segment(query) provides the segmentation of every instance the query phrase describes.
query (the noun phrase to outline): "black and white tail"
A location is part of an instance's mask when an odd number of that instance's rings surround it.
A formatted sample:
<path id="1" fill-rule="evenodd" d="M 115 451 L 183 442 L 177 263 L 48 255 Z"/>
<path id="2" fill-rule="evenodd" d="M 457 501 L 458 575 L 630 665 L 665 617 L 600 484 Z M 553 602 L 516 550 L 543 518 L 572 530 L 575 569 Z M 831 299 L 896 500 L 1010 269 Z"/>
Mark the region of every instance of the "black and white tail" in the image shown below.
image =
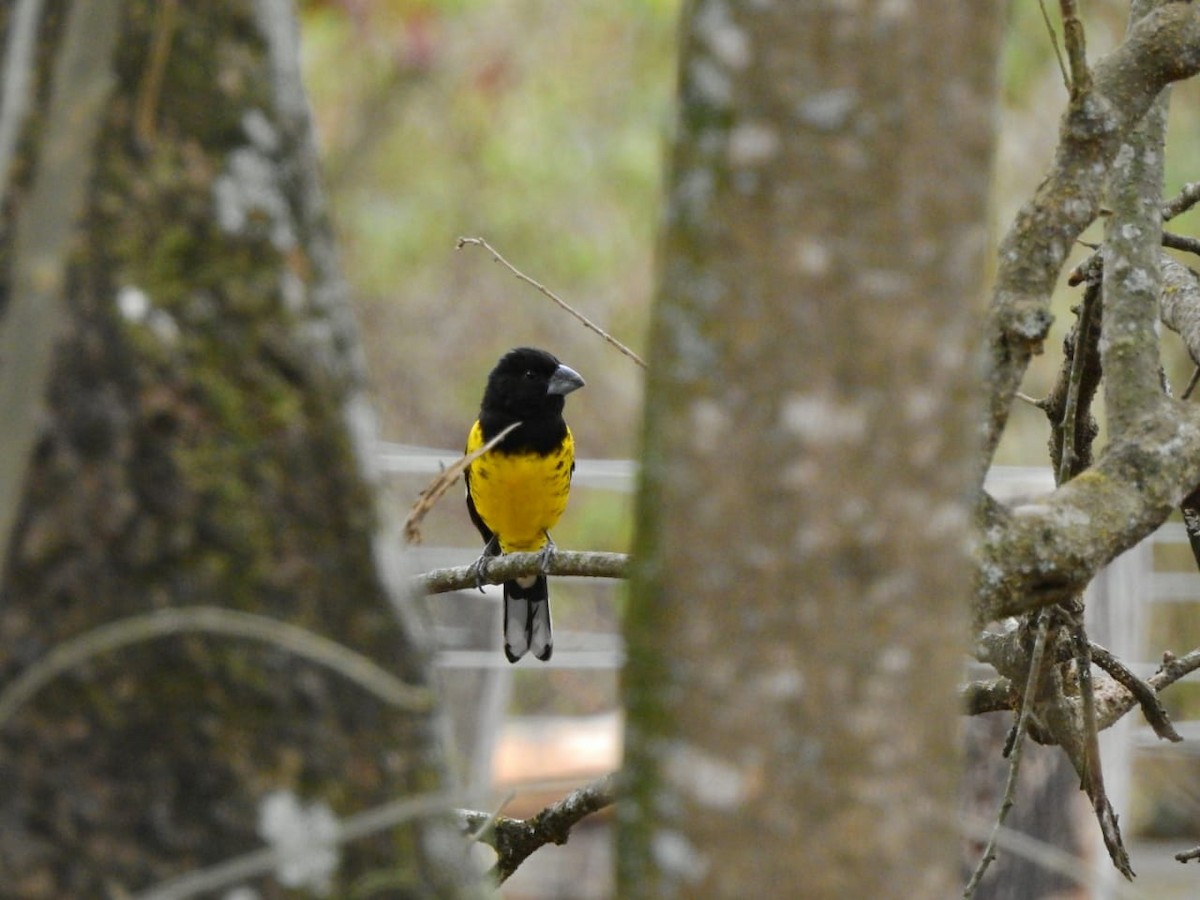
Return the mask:
<path id="1" fill-rule="evenodd" d="M 553 645 L 546 576 L 540 575 L 503 582 L 505 654 L 509 662 L 515 662 L 531 650 L 536 658 L 542 661 L 550 660 L 553 650 Z"/>

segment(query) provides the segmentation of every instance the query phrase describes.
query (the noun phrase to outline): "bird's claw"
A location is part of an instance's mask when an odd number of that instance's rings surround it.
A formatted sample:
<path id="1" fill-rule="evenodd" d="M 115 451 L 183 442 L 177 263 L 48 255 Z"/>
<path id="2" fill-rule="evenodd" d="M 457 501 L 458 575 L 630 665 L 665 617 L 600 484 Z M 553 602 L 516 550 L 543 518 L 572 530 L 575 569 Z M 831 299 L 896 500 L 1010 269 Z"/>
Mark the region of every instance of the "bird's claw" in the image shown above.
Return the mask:
<path id="1" fill-rule="evenodd" d="M 546 535 L 546 543 L 537 554 L 537 558 L 540 572 L 543 575 L 548 574 L 549 567 L 556 553 L 556 546 L 547 532 Z"/>
<path id="2" fill-rule="evenodd" d="M 474 580 L 476 588 L 482 593 L 487 582 L 487 569 L 491 558 L 498 554 L 499 550 L 498 543 L 494 535 L 485 545 L 483 552 L 477 560 L 469 566 L 468 573 Z"/>
<path id="3" fill-rule="evenodd" d="M 468 575 L 473 578 L 475 586 L 480 592 L 484 592 L 484 587 L 486 583 L 486 572 L 489 556 L 485 553 L 469 566 L 468 571 Z"/>

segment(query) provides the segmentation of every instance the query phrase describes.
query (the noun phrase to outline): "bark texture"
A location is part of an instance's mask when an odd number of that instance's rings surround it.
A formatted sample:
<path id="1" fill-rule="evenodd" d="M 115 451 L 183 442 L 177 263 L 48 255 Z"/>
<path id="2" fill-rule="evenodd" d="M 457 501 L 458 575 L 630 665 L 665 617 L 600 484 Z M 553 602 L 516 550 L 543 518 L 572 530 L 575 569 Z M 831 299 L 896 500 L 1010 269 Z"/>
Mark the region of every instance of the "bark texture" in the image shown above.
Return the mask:
<path id="1" fill-rule="evenodd" d="M 959 772 L 954 685 L 960 673 L 970 581 L 965 541 L 979 391 L 974 339 L 982 286 L 1000 5 L 939 2 L 916 4 L 690 4 L 685 14 L 679 102 L 646 409 L 643 481 L 628 627 L 628 789 L 621 807 L 621 897 L 950 897 L 959 878 L 952 826 Z"/>
<path id="2" fill-rule="evenodd" d="M 216 606 L 277 617 L 346 644 L 420 689 L 427 685 L 423 657 L 392 606 L 369 477 L 361 357 L 321 203 L 309 121 L 299 77 L 294 15 L 287 0 L 214 0 L 202 4 L 132 0 L 120 4 L 112 97 L 103 114 L 75 250 L 63 279 L 65 319 L 0 594 L 0 685 L 36 665 L 56 644 L 122 617 L 167 607 Z M 262 798 L 282 788 L 344 816 L 407 793 L 439 789 L 442 776 L 432 712 L 396 709 L 341 675 L 263 642 L 194 634 L 166 637 L 101 656 L 41 690 L 0 730 L 0 897 L 38 898 L 121 896 L 262 844 L 256 832 Z M 348 846 L 332 887 L 336 894 L 365 874 L 384 871 L 411 896 L 454 896 L 469 889 L 429 828 L 409 825 Z M 6 292 L 12 286 L 13 236 L 31 214 L 29 186 L 46 160 L 44 101 L 70 3 L 49 0 L 38 33 L 33 98 L 4 209 L 0 270 Z M 257 885 L 264 897 L 283 897 L 283 887 L 268 879 Z"/>

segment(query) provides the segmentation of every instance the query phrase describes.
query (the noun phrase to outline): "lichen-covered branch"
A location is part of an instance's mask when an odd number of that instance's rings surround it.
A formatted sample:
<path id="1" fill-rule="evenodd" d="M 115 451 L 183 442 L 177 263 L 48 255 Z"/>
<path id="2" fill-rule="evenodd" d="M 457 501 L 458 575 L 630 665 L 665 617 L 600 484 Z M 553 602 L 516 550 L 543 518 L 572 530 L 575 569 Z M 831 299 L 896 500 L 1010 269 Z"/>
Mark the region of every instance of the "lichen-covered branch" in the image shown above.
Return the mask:
<path id="1" fill-rule="evenodd" d="M 555 552 L 544 573 L 550 575 L 622 579 L 627 577 L 629 558 L 626 554 L 606 552 L 564 551 L 560 550 Z M 414 578 L 414 589 L 423 594 L 435 594 L 477 587 L 475 571 L 470 565 L 456 567 L 435 569 Z M 488 560 L 482 582 L 489 584 L 500 584 L 505 580 L 542 573 L 540 554 L 536 553 L 514 553 Z"/>
<path id="2" fill-rule="evenodd" d="M 1108 446 L 1095 465 L 1042 499 L 1008 510 L 992 508 L 977 547 L 976 618 L 981 622 L 1029 611 L 1079 594 L 1102 566 L 1152 533 L 1200 479 L 1200 411 L 1175 401 L 1165 400 L 1155 413 L 1142 418 L 1122 441 Z"/>
<path id="3" fill-rule="evenodd" d="M 498 857 L 493 873 L 501 884 L 534 852 L 547 844 L 561 845 L 566 843 L 573 827 L 589 815 L 614 803 L 616 774 L 607 774 L 581 787 L 527 819 L 514 819 L 502 816 L 493 819 L 490 813 L 464 810 L 457 813 L 464 832 L 473 833 L 483 829 L 478 839 L 495 849 Z"/>
<path id="4" fill-rule="evenodd" d="M 1192 4 L 1175 3 L 1155 11 L 1133 25 L 1125 41 L 1095 66 L 1092 90 L 1072 100 L 1061 125 L 1059 145 L 1051 169 L 1031 199 L 1023 206 L 999 248 L 997 277 L 989 312 L 988 333 L 989 371 L 986 382 L 985 463 L 989 463 L 1007 422 L 1009 409 L 1032 355 L 1040 351 L 1052 321 L 1048 304 L 1058 276 L 1073 243 L 1098 214 L 1105 178 L 1130 130 L 1142 119 L 1161 90 L 1171 82 L 1194 75 L 1200 68 L 1200 11 Z"/>
<path id="5" fill-rule="evenodd" d="M 1118 438 L 1162 399 L 1157 323 L 1162 229 L 1162 197 L 1167 100 L 1166 89 L 1158 97 L 1116 155 L 1109 176 L 1108 204 L 1112 211 L 1106 222 L 1104 247 L 1102 364 L 1105 375 L 1105 410 L 1110 433 Z"/>

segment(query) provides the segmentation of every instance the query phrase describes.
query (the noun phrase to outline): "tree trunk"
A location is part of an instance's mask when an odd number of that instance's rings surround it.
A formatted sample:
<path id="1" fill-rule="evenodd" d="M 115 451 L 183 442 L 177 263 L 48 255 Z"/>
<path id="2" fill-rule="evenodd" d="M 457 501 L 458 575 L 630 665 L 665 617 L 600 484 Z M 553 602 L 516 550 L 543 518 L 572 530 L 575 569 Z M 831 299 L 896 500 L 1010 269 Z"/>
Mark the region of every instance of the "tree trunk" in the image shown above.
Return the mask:
<path id="1" fill-rule="evenodd" d="M 359 346 L 322 206 L 306 103 L 299 78 L 294 14 L 287 0 L 214 0 L 202 4 L 130 0 L 116 4 L 115 89 L 99 123 L 74 251 L 65 266 L 62 328 L 0 591 L 0 686 L 38 668 L 56 645 L 123 617 L 182 607 L 213 607 L 274 617 L 341 642 L 410 684 L 410 703 L 386 704 L 357 682 L 276 643 L 188 631 L 101 654 L 50 682 L 0 724 L 0 896 L 28 898 L 121 896 L 256 848 L 264 797 L 283 789 L 344 817 L 406 794 L 439 790 L 443 777 L 424 657 L 397 605 L 396 583 L 387 581 L 370 470 L 370 431 Z M 474 891 L 441 824 L 409 824 L 347 845 L 330 887 L 339 896 L 367 873 L 404 886 L 395 896 L 456 896 Z M 7 313 L 13 306 L 14 239 L 34 214 L 31 185 L 51 157 L 45 100 L 73 4 L 49 0 L 37 33 L 29 109 L 6 196 L 0 257 Z M 258 879 L 262 897 L 284 896 L 278 882 Z M 0 16 L 5 39 L 12 35 L 12 13 Z"/>
<path id="2" fill-rule="evenodd" d="M 977 452 L 978 359 L 973 349 L 982 284 L 1001 10 L 997 3 L 870 4 L 849 14 L 834 4 L 726 4 L 699 0 L 684 13 L 680 97 L 647 391 L 643 479 L 627 635 L 627 794 L 620 813 L 619 880 L 621 897 L 942 897 L 957 891 L 958 863 L 954 823 L 960 764 L 955 686 L 961 674 L 969 593 L 967 500 Z"/>

